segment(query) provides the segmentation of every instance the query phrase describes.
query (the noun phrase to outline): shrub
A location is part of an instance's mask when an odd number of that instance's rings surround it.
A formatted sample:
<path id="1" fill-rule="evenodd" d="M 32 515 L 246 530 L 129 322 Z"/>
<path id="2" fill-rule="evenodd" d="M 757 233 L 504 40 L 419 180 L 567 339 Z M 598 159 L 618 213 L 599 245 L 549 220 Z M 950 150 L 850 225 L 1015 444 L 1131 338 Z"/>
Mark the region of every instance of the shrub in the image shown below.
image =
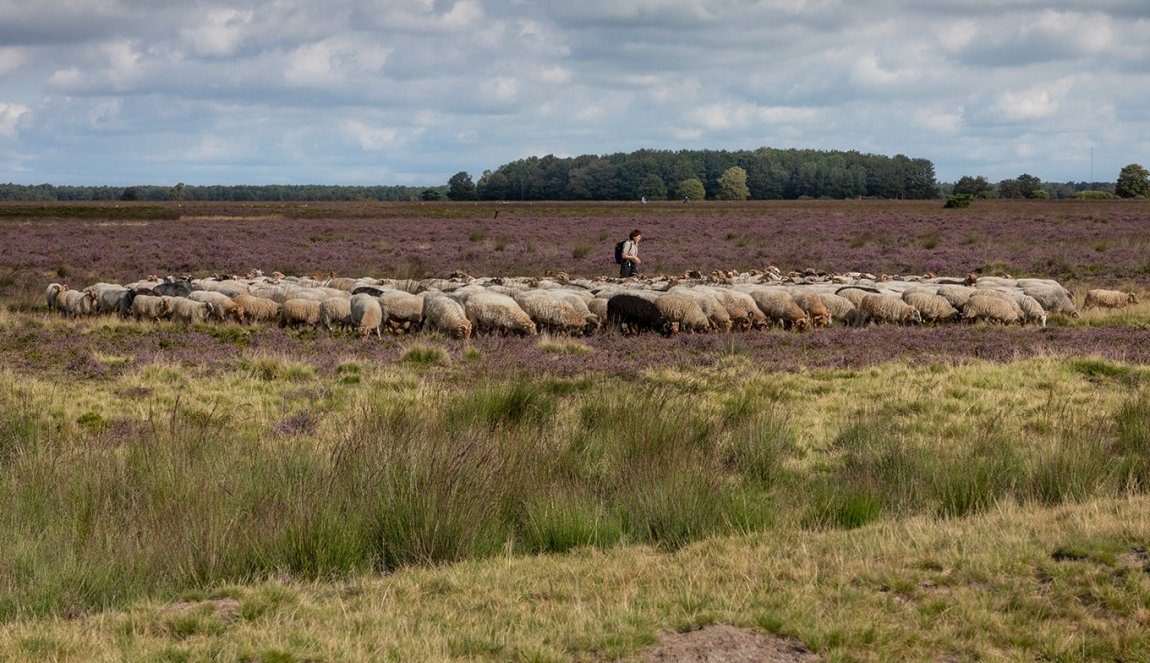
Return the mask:
<path id="1" fill-rule="evenodd" d="M 961 193 L 947 196 L 944 208 L 967 208 L 972 204 L 975 198 L 973 194 Z"/>

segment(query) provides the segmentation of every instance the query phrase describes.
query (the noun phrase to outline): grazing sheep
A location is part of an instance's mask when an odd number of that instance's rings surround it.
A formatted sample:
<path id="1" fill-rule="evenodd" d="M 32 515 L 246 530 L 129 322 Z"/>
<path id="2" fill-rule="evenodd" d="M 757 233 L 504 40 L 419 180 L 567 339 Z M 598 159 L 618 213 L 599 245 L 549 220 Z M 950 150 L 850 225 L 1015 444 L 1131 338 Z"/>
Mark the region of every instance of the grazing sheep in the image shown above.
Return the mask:
<path id="1" fill-rule="evenodd" d="M 726 305 L 734 326 L 742 330 L 752 329 L 759 330 L 764 329 L 770 326 L 770 322 L 755 302 L 751 295 L 746 292 L 724 288 L 714 288 L 717 298 Z"/>
<path id="2" fill-rule="evenodd" d="M 679 292 L 668 292 L 658 296 L 655 303 L 661 317 L 660 330 L 664 335 L 671 336 L 681 331 L 693 333 L 707 333 L 711 328 L 711 321 L 693 297 Z"/>
<path id="3" fill-rule="evenodd" d="M 733 324 L 731 317 L 725 305 L 719 301 L 715 295 L 708 291 L 701 288 L 673 287 L 668 293 L 680 293 L 692 298 L 708 320 L 710 329 L 725 333 L 731 331 Z"/>
<path id="4" fill-rule="evenodd" d="M 771 325 L 779 325 L 784 329 L 799 331 L 806 331 L 810 329 L 811 325 L 810 319 L 806 313 L 794 300 L 790 293 L 784 290 L 778 290 L 767 287 L 752 289 L 749 293 L 755 303 Z"/>
<path id="5" fill-rule="evenodd" d="M 828 309 L 818 294 L 813 292 L 802 292 L 793 295 L 795 302 L 807 315 L 811 321 L 813 327 L 823 327 L 831 325 L 832 317 Z"/>
<path id="6" fill-rule="evenodd" d="M 1087 292 L 1083 308 L 1087 309 L 1095 307 L 1108 308 L 1122 308 L 1130 304 L 1137 304 L 1138 300 L 1136 296 L 1133 292 L 1124 292 L 1115 290 L 1099 289 L 1093 289 Z"/>
<path id="7" fill-rule="evenodd" d="M 45 292 L 47 307 L 50 312 L 58 309 L 61 302 L 60 299 L 60 293 L 66 290 L 66 286 L 58 283 L 50 283 Z"/>
<path id="8" fill-rule="evenodd" d="M 497 333 L 502 335 L 513 334 L 526 336 L 538 334 L 536 326 L 527 313 L 509 296 L 491 292 L 482 292 L 469 295 L 464 305 L 465 311 L 474 331 L 478 333 Z"/>
<path id="9" fill-rule="evenodd" d="M 249 285 L 238 280 L 230 279 L 220 281 L 212 279 L 201 279 L 192 281 L 192 286 L 199 290 L 222 293 L 233 299 L 237 294 L 250 294 L 251 290 Z"/>
<path id="10" fill-rule="evenodd" d="M 222 322 L 230 318 L 242 323 L 244 318 L 244 310 L 233 300 L 222 292 L 198 290 L 188 294 L 187 299 L 213 304 L 213 317 L 217 320 Z"/>
<path id="11" fill-rule="evenodd" d="M 245 294 L 239 294 L 234 299 L 235 303 L 241 307 L 243 311 L 244 323 L 277 321 L 281 319 L 282 305 L 272 299 Z"/>
<path id="12" fill-rule="evenodd" d="M 1029 323 L 1037 324 L 1042 327 L 1046 326 L 1047 315 L 1045 309 L 1032 297 L 1021 292 L 1013 292 L 1012 294 L 1022 314 L 1021 320 L 1024 324 Z"/>
<path id="13" fill-rule="evenodd" d="M 610 324 L 619 326 L 624 334 L 632 334 L 659 329 L 661 325 L 662 316 L 655 302 L 655 297 L 652 293 L 635 291 L 628 291 L 612 295 L 607 301 L 607 319 Z"/>
<path id="14" fill-rule="evenodd" d="M 73 290 L 67 289 L 67 286 L 62 286 L 63 289 L 61 293 L 63 297 L 61 308 L 68 316 L 73 317 L 86 316 L 92 314 L 92 299 L 82 291 Z"/>
<path id="15" fill-rule="evenodd" d="M 383 308 L 377 298 L 367 293 L 362 293 L 357 295 L 353 295 L 350 301 L 350 309 L 352 325 L 360 336 L 367 336 L 373 334 L 380 338 L 384 317 Z"/>
<path id="16" fill-rule="evenodd" d="M 958 320 L 960 313 L 945 297 L 927 291 L 917 290 L 905 291 L 902 297 L 903 301 L 912 306 L 919 311 L 923 322 L 953 322 Z"/>
<path id="17" fill-rule="evenodd" d="M 858 325 L 863 326 L 873 323 L 914 324 L 922 324 L 922 317 L 919 311 L 896 295 L 890 294 L 869 294 L 861 299 L 858 305 Z"/>
<path id="18" fill-rule="evenodd" d="M 561 334 L 577 335 L 583 332 L 587 323 L 585 316 L 579 313 L 570 303 L 543 290 L 532 290 L 517 294 L 513 298 L 516 304 L 525 311 L 535 324 L 538 330 Z"/>
<path id="19" fill-rule="evenodd" d="M 213 303 L 201 302 L 182 297 L 172 297 L 170 301 L 171 305 L 171 318 L 175 321 L 186 325 L 199 324 L 205 324 L 213 314 Z"/>
<path id="20" fill-rule="evenodd" d="M 858 311 L 856 306 L 849 300 L 839 295 L 832 293 L 819 293 L 820 298 L 830 314 L 833 321 L 838 321 L 847 326 L 854 326 L 857 321 Z"/>
<path id="21" fill-rule="evenodd" d="M 329 332 L 333 332 L 336 327 L 345 330 L 352 329 L 353 325 L 350 300 L 342 297 L 331 297 L 320 302 L 319 324 Z"/>
<path id="22" fill-rule="evenodd" d="M 863 298 L 871 294 L 881 294 L 882 291 L 876 288 L 860 286 L 847 286 L 837 289 L 834 293 L 850 301 L 853 305 L 857 307 Z"/>
<path id="23" fill-rule="evenodd" d="M 608 300 L 597 297 L 587 302 L 588 309 L 597 319 L 601 326 L 608 318 Z"/>
<path id="24" fill-rule="evenodd" d="M 938 288 L 937 294 L 945 299 L 957 310 L 961 310 L 970 298 L 970 297 L 979 292 L 978 289 L 964 285 L 943 285 Z"/>
<path id="25" fill-rule="evenodd" d="M 320 301 L 308 299 L 290 299 L 282 303 L 280 326 L 293 328 L 302 326 L 312 328 L 318 325 L 319 317 Z"/>
<path id="26" fill-rule="evenodd" d="M 962 311 L 962 321 L 967 322 L 982 321 L 1004 325 L 1018 322 L 1020 315 L 1020 308 L 1015 302 L 998 297 L 982 294 L 978 294 L 968 300 Z"/>
<path id="27" fill-rule="evenodd" d="M 182 280 L 176 280 L 174 281 L 166 281 L 155 286 L 152 289 L 154 295 L 161 296 L 182 297 L 186 298 L 194 289 L 189 282 Z"/>
<path id="28" fill-rule="evenodd" d="M 472 330 L 471 322 L 467 319 L 466 312 L 462 304 L 451 298 L 441 293 L 429 292 L 423 297 L 423 317 L 422 328 L 445 333 L 454 338 L 465 340 L 470 338 Z"/>
<path id="29" fill-rule="evenodd" d="M 424 294 L 413 294 L 399 290 L 387 290 L 378 295 L 377 299 L 382 307 L 383 323 L 383 330 L 394 334 L 411 333 L 419 331 L 423 318 L 423 302 Z"/>
<path id="30" fill-rule="evenodd" d="M 139 294 L 133 299 L 131 313 L 138 320 L 158 321 L 171 316 L 172 312 L 172 297 Z"/>
<path id="31" fill-rule="evenodd" d="M 1054 313 L 1066 315 L 1072 318 L 1076 318 L 1080 315 L 1070 293 L 1058 283 L 1053 281 L 1037 279 L 1026 279 L 1020 281 L 1023 292 L 1033 298 L 1049 313 Z"/>

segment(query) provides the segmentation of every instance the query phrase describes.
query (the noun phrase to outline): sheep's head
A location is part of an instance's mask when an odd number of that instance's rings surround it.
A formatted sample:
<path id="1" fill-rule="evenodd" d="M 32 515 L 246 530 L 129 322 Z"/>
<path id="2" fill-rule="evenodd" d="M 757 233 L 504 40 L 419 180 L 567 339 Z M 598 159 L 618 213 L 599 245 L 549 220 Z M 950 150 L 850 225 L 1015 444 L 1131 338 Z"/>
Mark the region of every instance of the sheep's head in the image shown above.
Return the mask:
<path id="1" fill-rule="evenodd" d="M 455 327 L 452 334 L 455 338 L 463 340 L 470 339 L 472 330 L 471 324 L 468 322 L 463 322 Z"/>
<path id="2" fill-rule="evenodd" d="M 964 281 L 965 285 L 970 286 L 974 285 L 978 281 L 978 277 L 976 273 L 972 272 L 966 276 Z"/>
<path id="3" fill-rule="evenodd" d="M 1132 304 L 1136 304 L 1138 303 L 1138 299 L 1135 293 L 1131 292 L 1129 293 L 1128 294 L 1128 303 Z"/>
<path id="4" fill-rule="evenodd" d="M 231 311 L 236 320 L 242 322 L 244 318 L 245 310 L 241 306 L 237 305 L 233 307 Z"/>
<path id="5" fill-rule="evenodd" d="M 916 309 L 912 307 L 907 317 L 909 323 L 919 325 L 923 323 L 921 312 Z"/>
<path id="6" fill-rule="evenodd" d="M 793 329 L 800 332 L 805 332 L 810 330 L 811 326 L 810 318 L 804 317 L 797 319 L 793 324 Z"/>

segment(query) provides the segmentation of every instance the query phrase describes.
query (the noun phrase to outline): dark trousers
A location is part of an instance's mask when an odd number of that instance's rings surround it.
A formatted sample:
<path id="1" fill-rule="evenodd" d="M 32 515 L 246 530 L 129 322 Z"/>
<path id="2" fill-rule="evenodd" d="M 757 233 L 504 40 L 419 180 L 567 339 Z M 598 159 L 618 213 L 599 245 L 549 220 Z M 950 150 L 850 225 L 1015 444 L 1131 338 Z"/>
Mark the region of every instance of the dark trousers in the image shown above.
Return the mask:
<path id="1" fill-rule="evenodd" d="M 620 277 L 625 278 L 639 273 L 638 263 L 631 260 L 623 260 L 620 270 Z"/>

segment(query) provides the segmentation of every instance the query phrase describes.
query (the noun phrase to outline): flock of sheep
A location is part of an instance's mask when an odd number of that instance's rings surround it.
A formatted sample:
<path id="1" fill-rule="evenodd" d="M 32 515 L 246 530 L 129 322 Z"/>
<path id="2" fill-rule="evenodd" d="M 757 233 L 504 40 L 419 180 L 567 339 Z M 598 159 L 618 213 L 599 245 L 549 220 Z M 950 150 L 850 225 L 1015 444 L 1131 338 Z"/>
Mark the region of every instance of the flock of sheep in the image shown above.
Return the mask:
<path id="1" fill-rule="evenodd" d="M 363 335 L 401 334 L 427 330 L 462 339 L 475 334 L 532 335 L 543 332 L 584 336 L 608 327 L 631 333 L 653 331 L 665 334 L 743 331 L 773 327 L 799 331 L 836 324 L 859 326 L 878 323 L 909 324 L 987 321 L 991 323 L 1045 325 L 1048 314 L 1079 316 L 1071 293 L 1054 280 L 966 276 L 962 279 L 927 276 L 876 277 L 868 274 L 781 273 L 772 267 L 765 272 L 689 274 L 682 277 L 570 279 L 563 275 L 545 278 L 473 278 L 460 272 L 447 279 L 400 280 L 247 274 L 198 279 L 153 277 L 127 284 L 98 283 L 77 291 L 56 282 L 46 287 L 47 308 L 72 316 L 112 314 L 146 320 L 192 324 L 230 321 L 276 323 L 282 326 L 348 330 Z M 1131 293 L 1093 289 L 1083 305 L 1115 307 L 1138 301 Z"/>

